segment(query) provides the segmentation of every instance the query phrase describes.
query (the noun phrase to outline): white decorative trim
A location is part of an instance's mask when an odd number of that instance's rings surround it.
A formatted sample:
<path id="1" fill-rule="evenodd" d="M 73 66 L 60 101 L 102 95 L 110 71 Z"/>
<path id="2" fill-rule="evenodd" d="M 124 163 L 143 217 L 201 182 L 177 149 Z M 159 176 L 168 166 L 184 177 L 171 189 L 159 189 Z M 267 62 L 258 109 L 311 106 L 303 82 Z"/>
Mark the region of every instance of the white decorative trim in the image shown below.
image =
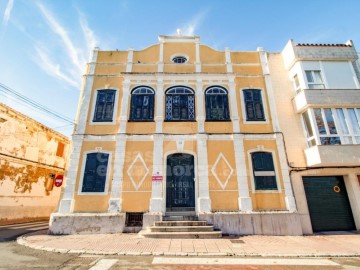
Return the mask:
<path id="1" fill-rule="evenodd" d="M 108 212 L 121 212 L 122 206 L 122 187 L 124 172 L 124 168 L 126 144 L 126 134 L 116 134 L 116 144 L 115 153 L 114 168 L 113 177 L 111 185 L 111 191 L 108 208 Z"/>
<path id="2" fill-rule="evenodd" d="M 264 90 L 262 87 L 250 86 L 252 87 L 241 88 L 240 91 L 240 98 L 242 111 L 242 115 L 243 123 L 246 124 L 255 124 L 259 125 L 264 124 L 269 124 L 269 117 L 267 105 L 267 100 L 265 97 Z M 245 101 L 243 91 L 246 90 L 260 90 L 261 92 L 261 96 L 262 100 L 263 108 L 264 113 L 265 121 L 248 121 L 246 120 L 246 116 Z"/>
<path id="3" fill-rule="evenodd" d="M 156 97 L 155 104 L 155 115 L 156 129 L 156 133 L 162 133 L 163 127 L 163 123 L 164 115 L 163 117 L 164 103 L 164 92 L 163 88 L 164 86 L 162 82 L 163 81 L 158 81 L 156 87 L 156 92 L 155 99 Z"/>
<path id="4" fill-rule="evenodd" d="M 197 135 L 193 134 L 186 135 L 174 134 L 169 134 L 165 135 L 164 133 L 164 141 L 176 141 L 180 140 L 187 141 L 193 141 L 197 139 Z M 242 134 L 243 138 L 247 140 L 273 140 L 276 138 L 275 134 Z M 153 141 L 156 134 L 152 135 L 149 135 L 146 134 L 142 135 L 127 135 L 127 140 L 130 141 Z M 233 140 L 236 134 L 209 134 L 211 135 L 207 135 L 208 140 Z"/>
<path id="5" fill-rule="evenodd" d="M 236 94 L 235 81 L 234 83 L 233 79 L 229 79 L 229 96 L 230 102 L 231 116 L 231 120 L 233 124 L 233 132 L 240 132 L 240 128 L 238 110 L 238 104 Z"/>
<path id="6" fill-rule="evenodd" d="M 205 120 L 204 101 L 204 94 L 203 85 L 202 81 L 198 81 L 196 84 L 196 118 L 198 122 L 198 132 L 203 133 L 205 130 L 204 126 Z"/>
<path id="7" fill-rule="evenodd" d="M 116 124 L 117 112 L 118 108 L 119 90 L 118 88 L 112 87 L 108 88 L 109 86 L 107 85 L 103 88 L 98 88 L 94 90 L 93 97 L 94 97 L 92 101 L 93 101 L 91 107 L 92 107 L 89 121 L 89 125 L 114 125 Z M 115 100 L 114 104 L 112 121 L 110 122 L 95 122 L 93 121 L 95 112 L 97 98 L 100 90 L 115 90 Z"/>
<path id="8" fill-rule="evenodd" d="M 163 42 L 160 42 L 159 47 L 159 57 L 158 68 L 158 72 L 161 72 L 162 73 L 164 69 L 164 61 L 163 57 L 164 53 L 163 54 L 164 50 L 164 46 Z"/>
<path id="9" fill-rule="evenodd" d="M 262 66 L 264 76 L 265 84 L 267 91 L 267 95 L 270 107 L 270 111 L 272 122 L 273 130 L 276 131 L 280 131 L 279 119 L 278 118 L 275 99 L 272 83 L 270 75 L 270 70 L 269 68 L 267 55 L 265 51 L 259 51 L 260 59 Z M 265 118 L 267 121 L 267 118 L 265 114 Z M 264 110 L 265 112 L 265 108 L 264 106 Z"/>
<path id="10" fill-rule="evenodd" d="M 208 136 L 204 134 L 197 134 L 197 143 L 198 161 L 198 165 L 200 169 L 199 174 L 199 182 L 198 195 L 197 202 L 198 200 L 197 209 L 198 212 L 211 212 L 211 203 L 209 191 L 209 187 L 208 166 L 208 159 L 207 142 Z"/>
<path id="11" fill-rule="evenodd" d="M 96 195 L 94 196 L 101 195 L 107 195 L 108 193 L 109 188 L 110 176 L 112 161 L 112 152 L 110 151 L 103 150 L 99 151 L 95 150 L 91 150 L 83 152 L 83 157 L 79 182 L 78 191 L 77 195 Z M 84 175 L 87 158 L 87 155 L 92 153 L 104 153 L 109 155 L 108 160 L 108 162 L 106 174 L 106 179 L 105 183 L 104 190 L 103 192 L 84 192 L 80 191 L 82 190 Z"/>
<path id="12" fill-rule="evenodd" d="M 98 134 L 100 135 L 85 135 L 84 137 L 84 141 L 114 141 L 116 140 L 116 136 L 114 135 L 104 135 Z"/>
<path id="13" fill-rule="evenodd" d="M 131 164 L 128 168 L 127 173 L 136 191 L 138 191 L 141 186 L 143 183 L 146 177 L 149 173 L 149 168 L 147 167 L 145 162 L 141 154 L 142 153 L 138 153 L 135 158 Z M 131 170 L 134 165 L 137 161 L 139 159 L 140 161 L 143 165 L 146 170 L 146 172 L 143 176 L 138 184 L 136 184 L 131 174 Z"/>
<path id="14" fill-rule="evenodd" d="M 130 72 L 132 71 L 133 59 L 133 55 L 134 49 L 129 49 L 128 51 L 128 55 L 126 68 L 126 72 Z"/>
<path id="15" fill-rule="evenodd" d="M 231 59 L 231 56 L 229 48 L 225 48 L 225 55 L 227 71 L 228 73 L 232 73 L 233 71 Z"/>
<path id="16" fill-rule="evenodd" d="M 95 78 L 91 75 L 87 75 L 83 76 L 85 77 L 84 83 L 80 94 L 78 106 L 77 110 L 76 121 L 77 126 L 76 127 L 74 133 L 80 134 L 84 134 L 86 129 L 88 115 L 92 90 L 94 79 Z"/>
<path id="17" fill-rule="evenodd" d="M 233 169 L 226 158 L 225 157 L 222 152 L 220 152 L 215 162 L 212 167 L 211 171 L 217 181 L 222 188 L 224 190 L 226 187 L 230 178 L 234 171 Z M 218 164 L 221 159 L 223 159 L 223 160 L 230 169 L 230 172 L 227 177 L 224 183 L 219 178 L 215 170 Z"/>
<path id="18" fill-rule="evenodd" d="M 121 105 L 120 120 L 120 124 L 119 133 L 126 133 L 126 129 L 128 118 L 128 111 L 130 92 L 130 84 L 128 80 L 124 80 L 123 85 L 123 92 Z"/>
<path id="19" fill-rule="evenodd" d="M 200 55 L 200 43 L 198 42 L 195 43 L 196 55 L 196 59 L 195 64 L 196 72 L 199 73 L 201 72 L 201 68 Z"/>
<path id="20" fill-rule="evenodd" d="M 234 149 L 236 168 L 237 179 L 239 196 L 238 199 L 238 204 L 240 211 L 248 212 L 252 212 L 252 201 L 250 197 L 246 166 L 244 147 L 244 135 L 234 134 Z"/>
<path id="21" fill-rule="evenodd" d="M 69 165 L 65 177 L 65 181 L 66 179 L 65 185 L 64 192 L 59 204 L 58 213 L 69 213 L 73 212 L 73 206 L 76 181 L 78 170 L 79 168 L 80 154 L 83 142 L 83 135 L 73 135 L 72 137 L 71 154 L 69 160 Z"/>
<path id="22" fill-rule="evenodd" d="M 177 140 L 176 142 L 177 150 L 178 152 L 182 152 L 184 148 L 184 140 Z"/>
<path id="23" fill-rule="evenodd" d="M 276 152 L 274 150 L 270 149 L 264 149 L 264 147 L 261 151 L 259 148 L 254 148 L 256 149 L 251 149 L 247 151 L 248 158 L 249 172 L 251 181 L 252 191 L 254 193 L 281 193 L 281 189 L 280 176 L 278 168 Z M 253 172 L 253 168 L 251 154 L 255 152 L 267 152 L 272 154 L 272 156 L 274 167 L 276 179 L 277 186 L 277 190 L 255 190 L 255 182 Z"/>
<path id="24" fill-rule="evenodd" d="M 155 134 L 154 137 L 153 163 L 153 170 L 152 174 L 154 175 L 163 176 L 163 167 L 162 168 L 163 160 L 163 140 L 164 136 L 159 134 Z M 164 185 L 164 177 L 163 177 L 163 181 L 152 181 L 152 185 L 150 205 L 150 212 L 153 213 L 165 213 L 162 208 L 163 204 L 162 189 Z"/>

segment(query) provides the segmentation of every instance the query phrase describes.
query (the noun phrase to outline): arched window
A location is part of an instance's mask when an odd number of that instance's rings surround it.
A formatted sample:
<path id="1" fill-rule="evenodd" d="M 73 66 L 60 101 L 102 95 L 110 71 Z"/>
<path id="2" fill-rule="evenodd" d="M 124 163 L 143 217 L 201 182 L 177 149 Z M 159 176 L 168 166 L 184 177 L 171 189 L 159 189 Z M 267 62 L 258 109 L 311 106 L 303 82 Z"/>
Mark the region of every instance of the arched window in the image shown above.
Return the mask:
<path id="1" fill-rule="evenodd" d="M 272 153 L 268 152 L 254 152 L 251 154 L 252 160 L 253 171 L 255 186 L 255 190 L 277 190 L 277 185 L 274 166 L 273 158 Z"/>
<path id="2" fill-rule="evenodd" d="M 113 120 L 113 113 L 114 109 L 115 99 L 116 90 L 111 90 L 107 89 L 105 90 L 98 90 L 97 93 L 97 97 L 95 107 L 95 111 L 93 119 L 93 122 L 112 122 Z"/>
<path id="3" fill-rule="evenodd" d="M 194 92 L 191 88 L 180 86 L 170 88 L 166 92 L 166 106 L 165 121 L 195 121 L 195 101 Z"/>
<path id="4" fill-rule="evenodd" d="M 216 87 L 212 87 L 208 88 L 205 92 L 206 112 L 206 120 L 209 121 L 226 121 L 230 120 L 229 110 L 228 99 L 228 95 L 227 91 L 223 88 L 214 86 Z"/>
<path id="5" fill-rule="evenodd" d="M 152 121 L 154 117 L 154 90 L 148 87 L 141 86 L 134 89 L 131 94 L 131 104 L 130 117 L 130 121 Z"/>
<path id="6" fill-rule="evenodd" d="M 255 89 L 246 89 L 248 90 L 243 90 L 245 104 L 246 116 L 246 120 L 249 121 L 265 121 L 265 117 L 264 112 L 263 105 L 262 101 L 261 90 Z"/>

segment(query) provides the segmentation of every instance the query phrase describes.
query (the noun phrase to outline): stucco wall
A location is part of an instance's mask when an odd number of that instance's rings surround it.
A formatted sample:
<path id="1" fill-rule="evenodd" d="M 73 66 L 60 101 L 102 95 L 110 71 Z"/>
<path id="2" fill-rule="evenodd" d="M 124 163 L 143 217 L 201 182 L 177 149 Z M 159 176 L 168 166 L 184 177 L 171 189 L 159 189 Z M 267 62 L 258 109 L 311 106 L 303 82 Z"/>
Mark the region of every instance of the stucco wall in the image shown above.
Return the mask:
<path id="1" fill-rule="evenodd" d="M 66 137 L 59 134 L 49 129 L 4 105 L 0 104 L 0 146 L 0 223 L 10 222 L 19 219 L 23 220 L 37 218 L 49 217 L 51 213 L 55 210 L 59 199 L 61 188 L 53 186 L 53 180 L 50 176 L 51 174 L 56 175 L 64 175 L 65 159 L 68 153 L 68 147 L 69 143 Z"/>

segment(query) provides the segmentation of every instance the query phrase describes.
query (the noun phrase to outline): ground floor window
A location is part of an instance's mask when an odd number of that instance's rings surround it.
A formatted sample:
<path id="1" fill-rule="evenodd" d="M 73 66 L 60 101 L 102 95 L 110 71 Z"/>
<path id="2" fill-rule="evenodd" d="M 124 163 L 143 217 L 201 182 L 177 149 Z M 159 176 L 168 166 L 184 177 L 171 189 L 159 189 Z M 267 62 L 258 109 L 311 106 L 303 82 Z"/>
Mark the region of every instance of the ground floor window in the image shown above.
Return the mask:
<path id="1" fill-rule="evenodd" d="M 253 169 L 254 182 L 255 186 L 255 190 L 278 190 L 277 185 L 275 172 L 273 160 L 272 153 L 268 152 L 255 152 L 251 154 Z"/>
<path id="2" fill-rule="evenodd" d="M 107 172 L 109 154 L 103 153 L 90 153 L 86 155 L 86 160 L 83 179 L 82 185 L 81 192 L 104 192 L 105 188 Z"/>

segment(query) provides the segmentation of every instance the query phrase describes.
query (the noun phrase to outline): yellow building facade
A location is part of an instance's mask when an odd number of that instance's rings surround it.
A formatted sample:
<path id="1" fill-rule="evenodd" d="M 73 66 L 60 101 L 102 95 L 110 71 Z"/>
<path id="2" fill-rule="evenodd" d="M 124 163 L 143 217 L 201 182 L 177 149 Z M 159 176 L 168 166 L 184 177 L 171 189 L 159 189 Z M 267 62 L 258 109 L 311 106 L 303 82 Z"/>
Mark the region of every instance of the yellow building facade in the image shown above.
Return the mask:
<path id="1" fill-rule="evenodd" d="M 141 217 L 143 229 L 152 225 L 155 221 L 172 214 L 191 213 L 229 234 L 252 234 L 299 235 L 303 233 L 292 189 L 282 133 L 280 129 L 269 70 L 267 54 L 260 48 L 253 52 L 218 51 L 200 43 L 199 37 L 172 36 L 159 36 L 159 43 L 139 51 L 106 51 L 94 50 L 83 81 L 76 126 L 72 139 L 72 149 L 66 181 L 58 211 L 51 216 L 50 232 L 55 234 L 88 233 L 111 233 L 127 231 L 127 219 L 134 214 Z"/>

